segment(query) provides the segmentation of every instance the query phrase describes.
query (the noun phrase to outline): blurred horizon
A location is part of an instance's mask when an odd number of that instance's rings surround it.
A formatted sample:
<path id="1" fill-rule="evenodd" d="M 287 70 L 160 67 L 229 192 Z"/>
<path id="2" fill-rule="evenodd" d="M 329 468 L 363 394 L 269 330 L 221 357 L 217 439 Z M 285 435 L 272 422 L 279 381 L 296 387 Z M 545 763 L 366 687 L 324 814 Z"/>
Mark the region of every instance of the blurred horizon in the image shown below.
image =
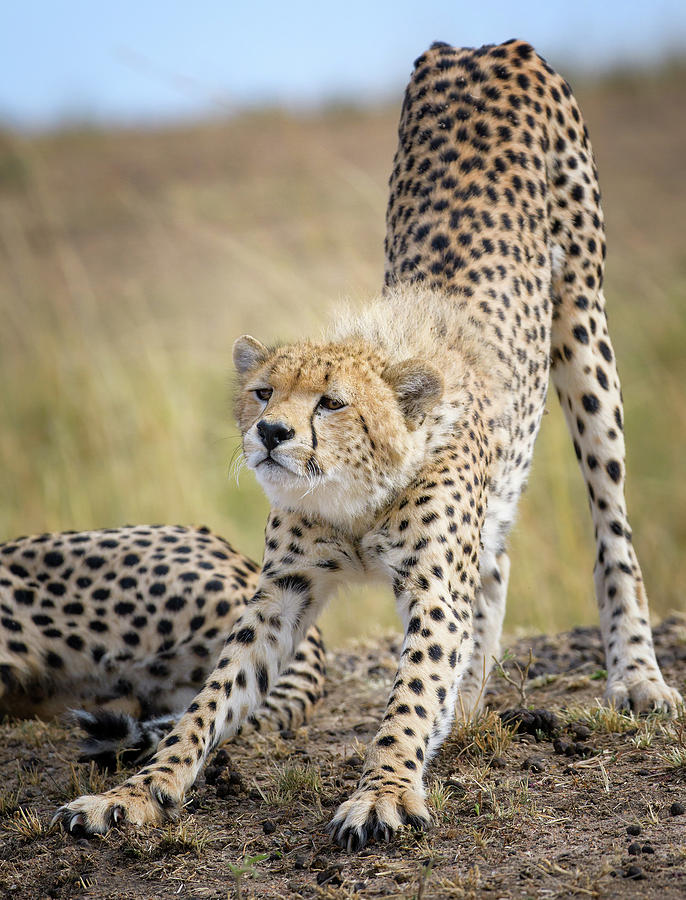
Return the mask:
<path id="1" fill-rule="evenodd" d="M 686 3 L 666 0 L 650 4 L 627 4 L 612 0 L 602 4 L 579 0 L 573 5 L 525 1 L 515 6 L 504 0 L 466 6 L 444 0 L 420 6 L 407 0 L 351 1 L 344 7 L 293 2 L 286 9 L 272 0 L 262 0 L 230 10 L 219 0 L 201 0 L 193 6 L 156 0 L 141 4 L 125 0 L 112 7 L 69 0 L 54 5 L 44 0 L 28 0 L 5 9 L 0 41 L 0 125 L 29 131 L 81 125 L 138 127 L 199 120 L 266 106 L 301 112 L 333 104 L 373 105 L 399 96 L 415 58 L 435 39 L 472 47 L 519 37 L 530 41 L 554 67 L 573 77 L 656 67 L 686 58 Z"/>

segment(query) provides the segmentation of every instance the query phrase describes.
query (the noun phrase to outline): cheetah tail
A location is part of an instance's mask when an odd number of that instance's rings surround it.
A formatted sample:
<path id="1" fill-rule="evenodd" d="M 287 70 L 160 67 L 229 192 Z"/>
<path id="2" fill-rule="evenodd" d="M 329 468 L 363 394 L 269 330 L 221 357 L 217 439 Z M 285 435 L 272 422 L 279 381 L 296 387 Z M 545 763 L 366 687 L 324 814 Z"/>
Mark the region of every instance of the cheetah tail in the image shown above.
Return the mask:
<path id="1" fill-rule="evenodd" d="M 79 761 L 94 761 L 98 767 L 112 771 L 119 765 L 128 766 L 143 762 L 152 756 L 159 742 L 173 727 L 179 715 L 165 715 L 146 720 L 137 720 L 131 715 L 104 710 L 92 712 L 81 710 L 71 710 L 69 719 L 86 733 L 80 744 L 80 753 Z"/>

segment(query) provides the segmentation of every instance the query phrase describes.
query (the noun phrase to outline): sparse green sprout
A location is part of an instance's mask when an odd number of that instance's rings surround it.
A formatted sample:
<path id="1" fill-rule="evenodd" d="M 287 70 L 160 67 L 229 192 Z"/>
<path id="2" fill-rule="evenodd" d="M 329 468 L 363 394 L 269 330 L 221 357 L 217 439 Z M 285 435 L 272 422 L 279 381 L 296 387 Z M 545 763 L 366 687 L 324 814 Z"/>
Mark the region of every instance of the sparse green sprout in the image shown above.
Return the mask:
<path id="1" fill-rule="evenodd" d="M 263 853 L 252 856 L 245 856 L 241 862 L 236 864 L 228 863 L 228 867 L 235 879 L 235 894 L 236 900 L 242 900 L 242 886 L 241 882 L 243 877 L 254 878 L 257 874 L 256 864 L 268 858 L 268 854 Z"/>
<path id="2" fill-rule="evenodd" d="M 602 680 L 607 678 L 607 670 L 602 668 L 597 670 L 589 676 L 590 681 L 595 681 Z"/>

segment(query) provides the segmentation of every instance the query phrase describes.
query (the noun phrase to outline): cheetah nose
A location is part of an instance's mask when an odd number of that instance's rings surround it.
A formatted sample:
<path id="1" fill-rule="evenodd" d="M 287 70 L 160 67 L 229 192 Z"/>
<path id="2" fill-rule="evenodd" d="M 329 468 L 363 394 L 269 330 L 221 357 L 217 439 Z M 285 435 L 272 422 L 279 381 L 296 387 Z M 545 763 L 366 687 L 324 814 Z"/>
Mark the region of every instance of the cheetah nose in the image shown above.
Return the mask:
<path id="1" fill-rule="evenodd" d="M 281 423 L 272 423 L 262 420 L 257 425 L 257 431 L 266 449 L 271 452 L 277 446 L 283 442 L 289 440 L 294 437 L 294 430 Z"/>

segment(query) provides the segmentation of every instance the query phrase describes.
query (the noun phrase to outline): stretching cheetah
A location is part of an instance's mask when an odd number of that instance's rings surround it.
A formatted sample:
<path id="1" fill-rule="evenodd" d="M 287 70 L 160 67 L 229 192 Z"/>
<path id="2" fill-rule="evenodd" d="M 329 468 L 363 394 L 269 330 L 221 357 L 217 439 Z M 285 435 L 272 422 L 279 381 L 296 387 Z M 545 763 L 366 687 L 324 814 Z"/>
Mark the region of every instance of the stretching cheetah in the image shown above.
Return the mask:
<path id="1" fill-rule="evenodd" d="M 269 348 L 247 335 L 235 342 L 234 359 L 240 383 L 236 406 L 245 456 L 271 501 L 263 566 L 255 592 L 233 626 L 212 674 L 147 766 L 120 786 L 102 795 L 81 797 L 61 809 L 56 816 L 71 832 L 104 832 L 117 822 L 161 822 L 176 811 L 211 750 L 230 735 L 259 707 L 335 588 L 354 577 L 386 579 L 392 585 L 406 633 L 398 670 L 378 733 L 368 749 L 359 786 L 332 819 L 330 833 L 345 848 L 357 850 L 370 839 L 388 839 L 404 822 L 421 828 L 429 823 L 423 780 L 424 768 L 449 731 L 458 697 L 467 710 L 477 705 L 482 678 L 498 648 L 509 567 L 505 544 L 528 473 L 551 374 L 562 404 L 588 491 L 597 541 L 595 582 L 608 669 L 606 700 L 635 710 L 674 709 L 681 697 L 662 680 L 653 649 L 646 598 L 626 513 L 622 405 L 602 290 L 605 244 L 596 173 L 588 137 L 570 88 L 525 42 L 512 41 L 475 50 L 435 44 L 418 59 L 405 95 L 387 217 L 385 290 L 383 296 L 357 317 L 345 317 L 325 339 Z"/>

